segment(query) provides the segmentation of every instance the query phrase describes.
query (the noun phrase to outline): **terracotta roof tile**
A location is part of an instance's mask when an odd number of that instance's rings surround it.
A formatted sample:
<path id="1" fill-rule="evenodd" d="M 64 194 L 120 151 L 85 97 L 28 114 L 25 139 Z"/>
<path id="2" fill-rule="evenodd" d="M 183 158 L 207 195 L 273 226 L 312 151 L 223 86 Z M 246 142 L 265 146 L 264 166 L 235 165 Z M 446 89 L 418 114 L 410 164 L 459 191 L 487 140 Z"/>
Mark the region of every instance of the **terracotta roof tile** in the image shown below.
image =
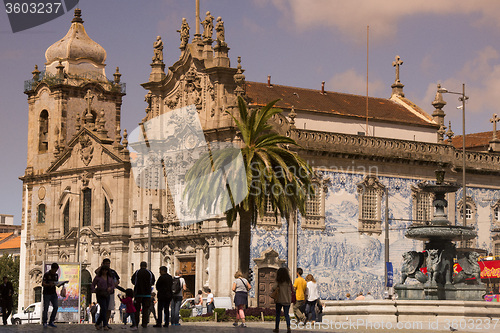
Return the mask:
<path id="1" fill-rule="evenodd" d="M 485 147 L 486 150 L 489 145 L 489 141 L 491 141 L 493 137 L 493 130 L 488 132 L 483 132 L 467 134 L 465 136 L 465 141 L 466 149 L 470 148 Z M 452 137 L 452 145 L 458 149 L 462 149 L 463 143 L 462 135 Z"/>
<path id="2" fill-rule="evenodd" d="M 252 82 L 246 81 L 246 94 L 250 99 L 250 103 L 262 106 L 276 99 L 283 99 L 276 104 L 277 107 L 290 109 L 293 105 L 296 110 L 309 111 L 363 119 L 366 119 L 366 96 L 356 95 L 327 91 L 323 94 L 318 90 L 309 89 L 278 85 L 272 85 L 271 89 L 266 83 Z M 369 97 L 368 107 L 369 111 L 369 119 L 411 124 L 436 128 L 437 126 L 429 115 L 410 101 L 404 98 L 400 99 L 405 103 L 414 108 L 416 113 L 420 114 L 420 116 L 410 111 L 403 106 L 389 99 Z"/>
<path id="3" fill-rule="evenodd" d="M 13 249 L 20 248 L 21 242 L 21 238 L 22 237 L 18 236 L 17 237 L 10 239 L 0 244 L 0 250 L 5 249 Z"/>
<path id="4" fill-rule="evenodd" d="M 12 233 L 0 233 L 0 241 L 1 241 L 8 237 L 12 235 Z"/>

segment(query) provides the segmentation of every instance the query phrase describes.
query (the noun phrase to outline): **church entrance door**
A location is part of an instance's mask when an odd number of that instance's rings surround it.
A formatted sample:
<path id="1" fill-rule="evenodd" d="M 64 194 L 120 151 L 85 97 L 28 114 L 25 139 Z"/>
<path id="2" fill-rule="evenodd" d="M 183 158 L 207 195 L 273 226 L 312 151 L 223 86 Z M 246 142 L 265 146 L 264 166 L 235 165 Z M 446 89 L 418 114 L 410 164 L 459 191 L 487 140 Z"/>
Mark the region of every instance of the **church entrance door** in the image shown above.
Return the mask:
<path id="1" fill-rule="evenodd" d="M 276 279 L 276 275 L 277 269 L 273 268 L 260 268 L 258 271 L 258 307 L 266 308 L 270 308 L 274 306 L 274 302 L 270 296 L 271 294 L 271 288 Z"/>
<path id="2" fill-rule="evenodd" d="M 187 289 L 184 293 L 184 298 L 192 298 L 197 292 L 195 289 L 196 266 L 195 258 L 183 258 L 179 260 L 179 266 L 186 284 Z"/>

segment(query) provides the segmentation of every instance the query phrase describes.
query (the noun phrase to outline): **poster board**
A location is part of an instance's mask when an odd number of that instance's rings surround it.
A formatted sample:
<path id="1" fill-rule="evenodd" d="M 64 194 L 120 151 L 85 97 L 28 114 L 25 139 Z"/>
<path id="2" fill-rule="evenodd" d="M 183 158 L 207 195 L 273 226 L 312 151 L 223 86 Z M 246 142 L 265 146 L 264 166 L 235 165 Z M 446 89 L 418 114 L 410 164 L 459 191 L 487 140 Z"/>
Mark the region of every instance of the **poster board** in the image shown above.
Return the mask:
<path id="1" fill-rule="evenodd" d="M 78 323 L 80 319 L 80 293 L 81 286 L 80 272 L 81 272 L 79 263 L 59 263 L 59 268 L 57 272 L 59 276 L 59 281 L 68 281 L 65 285 L 66 291 L 66 295 L 64 298 L 60 296 L 61 287 L 55 288 L 58 295 L 58 314 L 56 318 L 56 322 L 65 322 Z M 52 263 L 44 262 L 44 273 L 49 271 Z"/>

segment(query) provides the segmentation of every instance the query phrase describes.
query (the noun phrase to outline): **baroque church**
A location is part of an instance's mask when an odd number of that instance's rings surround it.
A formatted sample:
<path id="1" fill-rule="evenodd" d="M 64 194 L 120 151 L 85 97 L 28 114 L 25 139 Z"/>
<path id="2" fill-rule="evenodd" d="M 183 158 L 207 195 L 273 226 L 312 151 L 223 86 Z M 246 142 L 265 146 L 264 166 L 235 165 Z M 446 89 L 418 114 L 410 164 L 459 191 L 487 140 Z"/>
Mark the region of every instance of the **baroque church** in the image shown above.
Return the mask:
<path id="1" fill-rule="evenodd" d="M 234 120 L 226 112 L 237 111 L 237 97 L 241 96 L 253 107 L 261 107 L 276 99 L 283 112 L 271 119 L 275 131 L 294 139 L 300 146 L 295 150 L 314 168 L 315 195 L 307 201 L 307 214 L 293 213 L 288 223 L 266 213 L 251 231 L 252 306 L 271 306 L 269 284 L 278 268 L 285 264 L 294 276 L 298 266 L 315 276 L 321 299 L 338 299 L 348 293 L 369 292 L 380 297 L 385 289 L 384 231 L 388 231 L 391 261 L 398 279 L 402 253 L 412 250 L 422 250 L 422 243 L 404 238 L 406 228 L 413 223 L 427 223 L 433 217 L 432 196 L 419 190 L 418 183 L 435 180 L 435 169 L 445 168 L 447 180 L 461 182 L 462 152 L 451 129 L 446 130 L 443 95 L 437 91 L 431 115 L 405 97 L 399 74 L 401 59 L 395 58 L 396 77 L 390 98 L 375 98 L 327 91 L 324 87 L 314 90 L 273 84 L 270 76 L 265 83 L 246 81 L 241 57 L 232 68 L 222 22 L 208 13 L 203 21 L 196 15 L 196 32 L 191 39 L 188 22 L 182 19 L 180 59 L 167 68 L 163 60 L 163 44 L 159 36 L 154 44 L 149 81 L 142 85 L 146 91 L 146 118 L 137 120 L 141 129 L 154 119 L 191 105 L 195 110 L 207 142 L 239 142 Z M 27 167 L 23 176 L 23 228 L 26 263 L 20 284 L 20 296 L 25 306 L 40 299 L 43 262 L 81 263 L 82 294 L 90 301 L 89 286 L 102 259 L 109 258 L 122 280 L 122 287 L 132 287 L 129 278 L 142 261 L 150 261 L 150 269 L 156 274 L 160 266 L 167 266 L 170 272 L 182 270 L 190 294 L 209 286 L 216 296 L 232 296 L 231 282 L 238 265 L 238 221 L 228 228 L 224 216 L 214 216 L 197 223 L 181 224 L 175 206 L 180 199 L 165 182 L 165 168 L 153 168 L 134 175 L 134 167 L 138 162 L 132 139 L 121 127 L 121 107 L 125 89 L 118 67 L 110 80 L 105 73 L 106 50 L 87 35 L 80 12 L 77 8 L 68 33 L 45 51 L 45 70 L 36 67 L 23 89 L 28 99 L 29 122 Z M 478 239 L 456 243 L 458 248 L 476 250 L 485 255 L 500 255 L 500 148 L 495 130 L 487 148 L 466 150 L 467 193 L 449 193 L 447 214 L 452 224 L 462 224 L 462 206 L 466 204 L 466 222 L 478 231 Z M 389 231 L 383 226 L 387 216 Z"/>

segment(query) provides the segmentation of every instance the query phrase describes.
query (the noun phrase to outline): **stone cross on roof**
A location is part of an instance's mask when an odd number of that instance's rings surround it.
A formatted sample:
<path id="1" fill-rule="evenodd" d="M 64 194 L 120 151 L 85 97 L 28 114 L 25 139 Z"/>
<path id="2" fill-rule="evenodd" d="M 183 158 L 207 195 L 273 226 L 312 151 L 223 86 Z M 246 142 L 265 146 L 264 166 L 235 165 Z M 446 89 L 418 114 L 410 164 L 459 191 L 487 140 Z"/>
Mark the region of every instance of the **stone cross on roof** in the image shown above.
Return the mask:
<path id="1" fill-rule="evenodd" d="M 396 77 L 395 82 L 400 82 L 400 65 L 404 64 L 403 63 L 403 62 L 398 54 L 395 58 L 395 62 L 394 60 L 392 64 L 395 68 L 396 66 Z"/>
<path id="2" fill-rule="evenodd" d="M 86 94 L 84 98 L 87 102 L 87 112 L 90 113 L 91 113 L 91 105 L 95 96 L 93 96 L 90 89 L 88 89 Z"/>
<path id="3" fill-rule="evenodd" d="M 492 118 L 490 120 L 491 123 L 493 123 L 493 138 L 494 140 L 497 139 L 497 127 L 496 123 L 500 121 L 500 119 L 497 114 L 494 114 Z"/>

